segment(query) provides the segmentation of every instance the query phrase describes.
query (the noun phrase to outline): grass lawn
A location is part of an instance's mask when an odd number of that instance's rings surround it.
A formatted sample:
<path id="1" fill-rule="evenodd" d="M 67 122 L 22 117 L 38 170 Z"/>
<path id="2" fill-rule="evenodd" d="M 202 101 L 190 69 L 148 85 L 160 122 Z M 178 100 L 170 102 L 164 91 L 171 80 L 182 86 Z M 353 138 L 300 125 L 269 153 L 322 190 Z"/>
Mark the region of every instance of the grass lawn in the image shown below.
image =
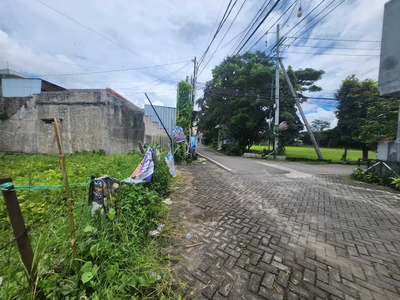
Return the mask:
<path id="1" fill-rule="evenodd" d="M 313 147 L 309 147 L 305 146 L 301 147 L 295 146 L 287 146 L 285 155 L 289 157 L 293 157 L 314 159 L 318 158 Z M 340 148 L 320 148 L 323 155 L 324 159 L 329 159 L 335 162 L 339 162 L 344 152 L 344 150 Z M 348 150 L 347 158 L 350 160 L 356 161 L 357 159 L 362 157 L 362 150 Z M 253 152 L 262 153 L 262 151 L 265 147 L 267 150 L 267 146 L 262 146 L 254 145 L 250 148 Z M 374 159 L 376 158 L 376 152 L 372 151 L 369 151 L 369 158 Z"/>

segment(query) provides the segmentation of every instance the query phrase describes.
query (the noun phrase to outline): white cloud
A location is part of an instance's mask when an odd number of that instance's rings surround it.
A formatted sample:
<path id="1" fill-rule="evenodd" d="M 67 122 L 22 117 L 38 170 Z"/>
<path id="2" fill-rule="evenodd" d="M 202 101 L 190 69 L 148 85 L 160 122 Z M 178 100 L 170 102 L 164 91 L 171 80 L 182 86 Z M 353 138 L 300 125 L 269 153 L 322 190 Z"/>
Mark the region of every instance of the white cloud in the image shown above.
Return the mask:
<path id="1" fill-rule="evenodd" d="M 155 101 L 153 104 L 153 105 L 158 106 L 164 106 L 164 103 L 160 101 Z"/>
<path id="2" fill-rule="evenodd" d="M 326 110 L 320 107 L 318 107 L 315 112 L 310 113 L 306 114 L 307 119 L 310 125 L 311 125 L 313 121 L 318 119 L 319 120 L 326 121 L 330 123 L 330 127 L 328 128 L 332 128 L 336 127 L 337 123 L 337 119 L 335 115 L 334 111 L 332 111 Z"/>
<path id="3" fill-rule="evenodd" d="M 220 1 L 207 0 L 199 1 L 122 1 L 92 0 L 80 1 L 42 0 L 42 1 L 113 41 L 106 40 L 36 1 L 26 0 L 2 0 L 0 6 L 0 68 L 5 68 L 8 62 L 11 69 L 40 75 L 45 79 L 68 88 L 112 88 L 141 107 L 147 102 L 143 92 L 147 92 L 153 102 L 161 102 L 167 106 L 175 106 L 177 83 L 193 73 L 193 64 L 189 62 L 195 55 L 199 59 L 208 44 L 221 7 L 223 12 L 227 4 Z M 320 21 L 308 36 L 312 38 L 320 37 L 336 39 L 380 40 L 384 0 L 354 0 L 345 2 L 324 20 Z M 368 78 L 377 79 L 379 57 L 314 56 L 288 53 L 283 53 L 284 62 L 296 69 L 310 67 L 327 71 L 320 83 L 327 93 L 324 97 L 332 97 L 332 93 L 346 76 L 355 74 L 362 79 Z M 246 27 L 264 1 L 248 0 L 221 45 L 232 39 Z M 360 48 L 380 48 L 379 43 L 342 42 L 338 43 L 313 40 L 298 40 L 295 44 L 306 46 L 328 46 Z M 234 44 L 235 40 L 215 54 L 198 78 L 198 82 L 206 82 L 211 76 L 211 69 L 223 60 Z M 84 75 L 50 76 L 55 74 L 91 72 L 152 66 L 149 60 L 157 64 L 165 64 L 183 61 L 189 61 L 185 67 L 185 63 L 141 70 Z M 355 50 L 344 50 L 291 47 L 287 52 L 320 52 L 325 49 L 327 54 L 339 53 L 358 54 L 379 54 L 379 51 Z M 320 102 L 312 102 L 303 105 L 311 118 L 315 114 L 320 119 L 329 115 L 333 123 L 332 112 Z M 251 41 L 250 46 L 281 16 L 277 13 L 270 16 Z M 236 7 L 207 55 L 211 55 L 236 13 Z M 303 1 L 303 16 L 307 15 L 321 0 Z M 282 35 L 293 27 L 299 20 L 294 14 L 282 30 Z M 263 37 L 254 50 L 265 50 Z M 271 46 L 274 41 L 274 33 L 267 36 Z M 281 12 L 295 0 L 284 2 Z M 286 21 L 286 17 L 280 20 L 281 24 Z M 318 13 L 318 8 L 310 17 Z M 173 71 L 177 72 L 166 78 Z"/>

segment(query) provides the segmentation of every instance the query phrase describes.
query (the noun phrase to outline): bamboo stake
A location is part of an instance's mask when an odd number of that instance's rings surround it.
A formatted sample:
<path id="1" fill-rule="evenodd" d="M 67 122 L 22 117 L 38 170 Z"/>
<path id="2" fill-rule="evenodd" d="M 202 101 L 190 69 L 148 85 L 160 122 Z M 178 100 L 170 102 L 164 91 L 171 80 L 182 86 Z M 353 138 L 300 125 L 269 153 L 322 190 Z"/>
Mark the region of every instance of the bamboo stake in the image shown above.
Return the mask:
<path id="1" fill-rule="evenodd" d="M 73 257 L 77 259 L 77 248 L 75 234 L 75 229 L 73 211 L 71 194 L 70 192 L 67 172 L 66 167 L 66 162 L 65 162 L 63 150 L 58 118 L 54 118 L 54 122 L 53 123 L 55 131 L 56 139 L 59 152 L 59 158 L 62 170 L 63 177 L 64 181 L 65 193 L 66 193 L 67 201 L 69 216 L 71 232 L 71 245 L 73 249 Z"/>

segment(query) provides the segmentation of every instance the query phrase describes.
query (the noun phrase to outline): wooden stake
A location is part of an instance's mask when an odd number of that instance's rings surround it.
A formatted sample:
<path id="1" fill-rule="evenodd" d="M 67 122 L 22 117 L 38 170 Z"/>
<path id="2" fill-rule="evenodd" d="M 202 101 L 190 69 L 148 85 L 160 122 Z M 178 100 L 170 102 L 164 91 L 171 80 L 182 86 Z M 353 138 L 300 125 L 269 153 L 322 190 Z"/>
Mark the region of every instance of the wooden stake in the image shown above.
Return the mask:
<path id="1" fill-rule="evenodd" d="M 11 223 L 13 230 L 14 236 L 17 243 L 21 258 L 27 271 L 30 277 L 34 273 L 33 262 L 33 253 L 29 238 L 22 214 L 13 184 L 12 179 L 8 178 L 9 179 L 0 179 L 0 184 L 11 183 L 12 185 L 5 190 L 1 190 L 3 195 Z"/>
<path id="2" fill-rule="evenodd" d="M 58 118 L 54 118 L 54 122 L 53 123 L 55 131 L 56 139 L 59 152 L 59 158 L 62 169 L 62 172 L 64 181 L 64 185 L 67 199 L 67 203 L 68 207 L 70 223 L 71 233 L 71 245 L 73 249 L 73 254 L 74 258 L 77 258 L 77 251 L 75 235 L 75 229 L 73 212 L 71 195 L 69 187 L 68 177 L 67 173 L 65 160 L 64 157 L 61 137 L 59 125 L 59 120 Z"/>

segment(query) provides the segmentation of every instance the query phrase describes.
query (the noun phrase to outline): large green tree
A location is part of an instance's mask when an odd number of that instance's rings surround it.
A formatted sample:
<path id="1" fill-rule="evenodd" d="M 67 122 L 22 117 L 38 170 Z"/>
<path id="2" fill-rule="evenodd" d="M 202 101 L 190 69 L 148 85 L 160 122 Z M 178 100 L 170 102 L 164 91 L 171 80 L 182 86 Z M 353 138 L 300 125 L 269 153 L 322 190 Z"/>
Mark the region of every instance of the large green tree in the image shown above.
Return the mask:
<path id="1" fill-rule="evenodd" d="M 397 133 L 398 120 L 399 108 L 399 101 L 396 99 L 381 99 L 380 101 L 371 106 L 367 108 L 367 113 L 360 133 L 357 139 L 365 143 L 375 145 L 377 142 L 382 141 L 395 140 Z"/>
<path id="2" fill-rule="evenodd" d="M 228 57 L 219 65 L 214 68 L 212 72 L 213 78 L 206 85 L 203 98 L 197 101 L 201 108 L 200 129 L 204 133 L 205 142 L 216 141 L 218 132 L 217 125 L 226 125 L 230 136 L 239 144 L 243 151 L 268 135 L 268 128 L 266 120 L 274 116 L 274 90 L 275 66 L 265 54 L 259 51 L 255 53 L 248 53 L 238 56 Z M 286 121 L 289 129 L 279 132 L 281 145 L 288 144 L 296 138 L 303 125 L 296 113 L 295 102 L 281 74 L 280 103 L 280 118 L 279 123 Z M 295 71 L 289 65 L 288 73 L 302 101 L 307 99 L 301 94 L 306 91 L 311 92 L 322 90 L 313 83 L 319 80 L 324 72 L 308 68 Z"/>
<path id="3" fill-rule="evenodd" d="M 338 120 L 338 124 L 336 129 L 342 143 L 346 149 L 356 141 L 362 149 L 364 159 L 368 159 L 368 146 L 385 139 L 394 139 L 396 135 L 398 106 L 398 102 L 393 99 L 388 99 L 380 97 L 377 82 L 373 80 L 369 79 L 361 81 L 353 75 L 344 79 L 341 85 L 335 96 L 338 101 L 338 105 L 336 113 Z"/>

